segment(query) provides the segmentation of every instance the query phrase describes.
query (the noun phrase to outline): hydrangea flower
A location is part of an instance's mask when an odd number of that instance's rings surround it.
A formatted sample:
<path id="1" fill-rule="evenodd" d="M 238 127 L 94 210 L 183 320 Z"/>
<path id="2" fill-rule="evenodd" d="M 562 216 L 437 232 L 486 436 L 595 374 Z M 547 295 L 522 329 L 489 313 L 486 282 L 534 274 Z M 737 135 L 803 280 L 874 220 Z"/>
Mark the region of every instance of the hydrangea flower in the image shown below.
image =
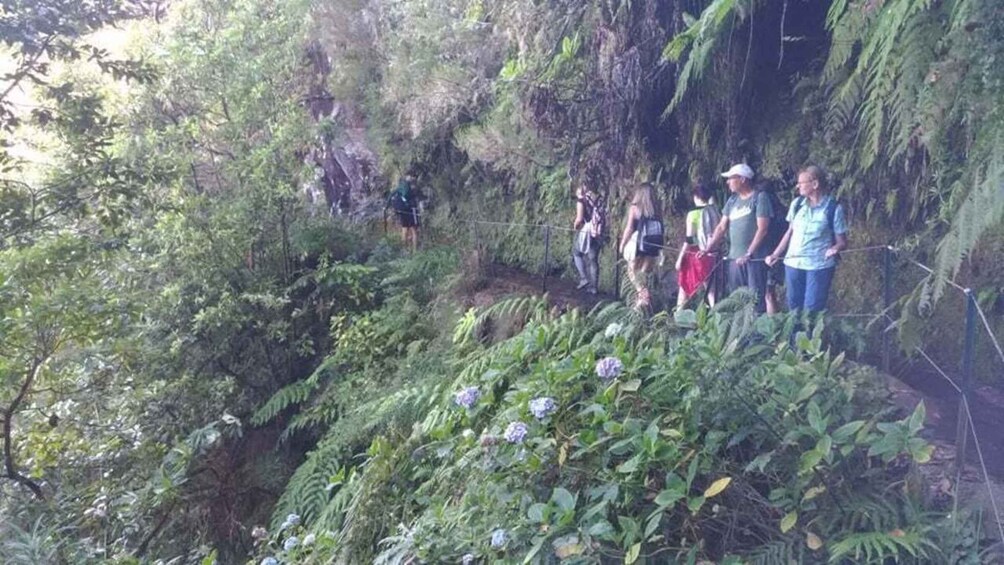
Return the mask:
<path id="1" fill-rule="evenodd" d="M 251 534 L 252 538 L 256 540 L 260 540 L 268 537 L 268 533 L 266 529 L 260 525 L 256 525 L 252 530 Z"/>
<path id="2" fill-rule="evenodd" d="M 508 533 L 503 529 L 497 529 L 493 531 L 491 538 L 491 546 L 494 548 L 503 548 L 508 540 Z"/>
<path id="3" fill-rule="evenodd" d="M 280 565 L 278 560 L 274 557 L 270 556 L 262 559 L 262 560 L 259 565 Z"/>
<path id="4" fill-rule="evenodd" d="M 294 513 L 290 513 L 286 518 L 280 527 L 280 531 L 288 529 L 296 526 L 300 524 L 301 520 L 300 516 Z"/>
<path id="5" fill-rule="evenodd" d="M 314 533 L 308 533 L 304 538 L 302 542 L 304 547 L 310 546 L 314 544 L 316 540 L 316 537 Z"/>
<path id="6" fill-rule="evenodd" d="M 470 409 L 477 403 L 481 395 L 479 389 L 475 385 L 470 387 L 466 387 L 455 394 L 454 402 L 459 406 Z"/>
<path id="7" fill-rule="evenodd" d="M 614 379 L 622 373 L 623 369 L 623 364 L 617 357 L 606 357 L 597 361 L 595 370 L 600 379 L 607 381 Z"/>
<path id="8" fill-rule="evenodd" d="M 529 406 L 530 412 L 538 419 L 544 419 L 555 411 L 557 407 L 555 400 L 550 397 L 539 397 L 530 401 Z"/>
<path id="9" fill-rule="evenodd" d="M 522 443 L 528 433 L 528 428 L 526 424 L 522 422 L 517 421 L 509 424 L 504 433 L 505 439 L 510 443 L 515 444 Z"/>
<path id="10" fill-rule="evenodd" d="M 284 551 L 290 551 L 295 548 L 300 544 L 300 540 L 295 536 L 291 536 L 284 541 L 283 546 Z"/>
<path id="11" fill-rule="evenodd" d="M 606 338 L 610 339 L 620 334 L 623 330 L 623 325 L 616 322 L 612 322 L 606 327 L 604 334 Z"/>
<path id="12" fill-rule="evenodd" d="M 471 565 L 474 561 L 475 560 L 475 556 L 470 553 L 466 553 L 468 554 L 463 555 L 461 562 L 462 565 Z"/>

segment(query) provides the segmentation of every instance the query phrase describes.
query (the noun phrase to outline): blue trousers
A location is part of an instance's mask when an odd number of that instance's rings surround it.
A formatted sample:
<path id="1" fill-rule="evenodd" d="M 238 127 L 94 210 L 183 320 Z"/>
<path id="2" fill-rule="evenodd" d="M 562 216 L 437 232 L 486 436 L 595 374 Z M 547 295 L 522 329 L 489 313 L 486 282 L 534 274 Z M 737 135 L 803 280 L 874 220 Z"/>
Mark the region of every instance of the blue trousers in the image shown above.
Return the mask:
<path id="1" fill-rule="evenodd" d="M 787 300 L 790 311 L 807 311 L 811 313 L 820 312 L 826 309 L 827 300 L 834 275 L 835 267 L 818 270 L 806 270 L 793 268 L 785 265 L 785 276 Z"/>

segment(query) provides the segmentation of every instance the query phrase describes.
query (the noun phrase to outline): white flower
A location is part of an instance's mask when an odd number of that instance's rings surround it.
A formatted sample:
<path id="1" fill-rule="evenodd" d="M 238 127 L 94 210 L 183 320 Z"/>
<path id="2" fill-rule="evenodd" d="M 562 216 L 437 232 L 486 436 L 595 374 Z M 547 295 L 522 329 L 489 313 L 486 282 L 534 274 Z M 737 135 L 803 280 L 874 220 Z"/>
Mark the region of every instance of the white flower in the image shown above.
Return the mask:
<path id="1" fill-rule="evenodd" d="M 623 330 L 622 324 L 616 322 L 612 322 L 606 327 L 604 334 L 606 338 L 610 339 L 620 334 Z"/>
<path id="2" fill-rule="evenodd" d="M 304 538 L 302 543 L 304 547 L 310 546 L 314 544 L 316 540 L 315 534 L 309 532 Z"/>
<path id="3" fill-rule="evenodd" d="M 279 565 L 279 561 L 274 557 L 270 556 L 262 559 L 260 563 L 260 565 Z"/>

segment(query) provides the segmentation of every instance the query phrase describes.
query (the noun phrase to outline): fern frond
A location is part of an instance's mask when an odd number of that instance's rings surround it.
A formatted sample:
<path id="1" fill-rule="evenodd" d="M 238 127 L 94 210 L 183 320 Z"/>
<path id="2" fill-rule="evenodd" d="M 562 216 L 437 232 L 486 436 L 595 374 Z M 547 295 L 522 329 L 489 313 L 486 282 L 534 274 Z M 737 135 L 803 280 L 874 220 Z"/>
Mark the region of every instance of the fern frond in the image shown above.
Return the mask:
<path id="1" fill-rule="evenodd" d="M 913 558 L 927 558 L 930 551 L 937 551 L 937 546 L 929 539 L 915 530 L 893 530 L 888 532 L 883 531 L 875 532 L 854 533 L 828 545 L 830 553 L 830 563 L 839 563 L 845 559 L 851 559 L 854 563 L 869 564 L 882 564 L 891 559 L 895 562 L 900 562 L 906 559 L 908 555 Z"/>
<path id="2" fill-rule="evenodd" d="M 291 406 L 304 403 L 319 386 L 323 377 L 327 377 L 332 369 L 335 360 L 329 357 L 307 378 L 290 384 L 280 389 L 263 405 L 255 411 L 250 420 L 253 425 L 260 426 L 274 419 L 278 414 Z"/>

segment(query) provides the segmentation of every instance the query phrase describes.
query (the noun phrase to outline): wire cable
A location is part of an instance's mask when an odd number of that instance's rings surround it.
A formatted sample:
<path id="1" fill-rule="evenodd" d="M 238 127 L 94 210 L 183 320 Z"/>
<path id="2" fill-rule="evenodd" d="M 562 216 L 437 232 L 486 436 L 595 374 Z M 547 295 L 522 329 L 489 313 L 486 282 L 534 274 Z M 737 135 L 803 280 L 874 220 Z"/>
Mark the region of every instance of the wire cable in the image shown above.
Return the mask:
<path id="1" fill-rule="evenodd" d="M 1000 539 L 1004 540 L 1004 527 L 993 491 L 992 485 L 989 477 L 985 461 L 975 428 L 974 423 L 966 395 L 962 395 L 963 405 L 964 406 L 981 467 L 983 472 L 985 482 L 998 529 Z"/>

